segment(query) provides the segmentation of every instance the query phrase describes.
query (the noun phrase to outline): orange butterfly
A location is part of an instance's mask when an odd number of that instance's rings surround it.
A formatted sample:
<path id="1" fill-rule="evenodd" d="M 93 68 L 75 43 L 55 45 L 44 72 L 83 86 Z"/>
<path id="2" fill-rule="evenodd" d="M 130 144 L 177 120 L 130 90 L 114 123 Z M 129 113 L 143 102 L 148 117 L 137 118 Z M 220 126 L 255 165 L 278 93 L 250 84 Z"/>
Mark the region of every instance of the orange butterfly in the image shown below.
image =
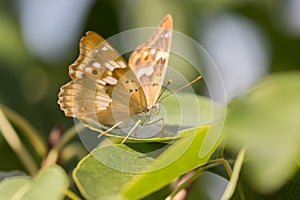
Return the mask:
<path id="1" fill-rule="evenodd" d="M 80 54 L 76 61 L 69 66 L 69 74 L 72 79 L 72 81 L 61 87 L 58 103 L 60 104 L 60 108 L 64 111 L 66 116 L 76 117 L 86 125 L 93 129 L 99 130 L 99 124 L 108 128 L 102 133 L 106 133 L 118 127 L 132 127 L 124 140 L 140 125 L 144 125 L 150 123 L 159 110 L 159 105 L 158 101 L 166 73 L 171 43 L 173 25 L 171 15 L 167 15 L 162 21 L 153 35 L 145 42 L 136 48 L 130 57 L 128 64 L 122 57 L 109 43 L 96 33 L 90 31 L 80 40 Z"/>

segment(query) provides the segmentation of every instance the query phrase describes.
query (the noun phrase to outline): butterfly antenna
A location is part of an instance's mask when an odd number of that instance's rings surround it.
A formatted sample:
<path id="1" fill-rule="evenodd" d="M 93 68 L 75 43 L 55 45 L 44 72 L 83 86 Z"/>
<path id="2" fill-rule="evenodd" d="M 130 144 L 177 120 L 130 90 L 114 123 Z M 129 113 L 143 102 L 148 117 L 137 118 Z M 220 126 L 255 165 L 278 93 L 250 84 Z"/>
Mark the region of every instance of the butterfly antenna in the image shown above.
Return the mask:
<path id="1" fill-rule="evenodd" d="M 167 82 L 166 86 L 163 87 L 162 92 L 161 90 L 159 97 L 158 95 L 157 101 L 159 101 L 164 92 L 168 89 L 168 86 L 172 83 L 172 79 L 168 79 L 170 80 Z"/>
<path id="2" fill-rule="evenodd" d="M 202 78 L 202 76 L 198 76 L 197 78 L 185 85 L 181 87 L 174 91 L 172 91 L 160 99 L 160 101 L 161 101 L 167 97 L 175 93 L 176 93 L 190 85 L 194 84 L 196 82 Z"/>

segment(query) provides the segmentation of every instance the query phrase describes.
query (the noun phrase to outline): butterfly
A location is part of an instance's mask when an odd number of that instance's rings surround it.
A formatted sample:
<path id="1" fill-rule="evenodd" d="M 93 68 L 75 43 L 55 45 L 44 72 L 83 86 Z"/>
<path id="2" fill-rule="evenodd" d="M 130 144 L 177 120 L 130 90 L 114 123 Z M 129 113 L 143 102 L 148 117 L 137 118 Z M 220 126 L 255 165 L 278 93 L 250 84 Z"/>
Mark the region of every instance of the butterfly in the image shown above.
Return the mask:
<path id="1" fill-rule="evenodd" d="M 107 133 L 118 127 L 132 127 L 126 137 L 127 137 L 140 125 L 144 125 L 150 123 L 159 110 L 159 104 L 158 100 L 161 92 L 167 69 L 172 36 L 173 24 L 171 15 L 165 16 L 156 30 L 145 42 L 137 47 L 130 57 L 127 64 L 124 59 L 106 40 L 96 33 L 91 31 L 87 32 L 85 36 L 81 38 L 80 45 L 80 52 L 79 56 L 74 63 L 69 66 L 69 74 L 72 80 L 66 84 L 62 86 L 58 95 L 59 98 L 58 103 L 66 116 L 78 118 L 83 124 L 95 130 L 99 130 L 99 124 L 108 127 L 103 133 Z"/>

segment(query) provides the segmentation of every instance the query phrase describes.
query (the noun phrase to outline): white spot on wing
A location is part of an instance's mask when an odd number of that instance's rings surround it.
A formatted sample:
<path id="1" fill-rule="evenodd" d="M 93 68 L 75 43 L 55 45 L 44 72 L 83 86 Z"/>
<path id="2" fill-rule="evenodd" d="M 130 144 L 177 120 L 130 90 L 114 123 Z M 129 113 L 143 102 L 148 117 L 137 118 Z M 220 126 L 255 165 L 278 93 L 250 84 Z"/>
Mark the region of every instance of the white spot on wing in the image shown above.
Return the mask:
<path id="1" fill-rule="evenodd" d="M 70 68 L 69 72 L 70 74 L 74 74 L 75 72 L 75 70 L 71 68 Z"/>
<path id="2" fill-rule="evenodd" d="M 118 61 L 118 63 L 121 67 L 122 68 L 126 68 L 126 66 L 124 62 L 122 61 Z"/>
<path id="3" fill-rule="evenodd" d="M 101 68 L 101 64 L 97 62 L 93 62 L 92 65 L 94 67 L 100 69 Z"/>
<path id="4" fill-rule="evenodd" d="M 99 106 L 106 106 L 110 103 L 106 102 L 101 101 L 94 103 Z"/>
<path id="5" fill-rule="evenodd" d="M 109 63 L 105 63 L 105 66 L 111 71 L 112 71 L 116 68 L 113 66 Z"/>
<path id="6" fill-rule="evenodd" d="M 94 52 L 97 53 L 100 51 L 97 49 L 95 49 Z"/>
<path id="7" fill-rule="evenodd" d="M 107 107 L 103 107 L 96 104 L 95 108 L 98 110 L 107 110 Z"/>
<path id="8" fill-rule="evenodd" d="M 151 55 L 154 55 L 156 51 L 156 49 L 151 49 L 150 52 Z"/>
<path id="9" fill-rule="evenodd" d="M 109 45 L 106 46 L 112 50 L 114 49 Z"/>
<path id="10" fill-rule="evenodd" d="M 169 55 L 167 51 L 158 51 L 158 52 L 156 56 L 156 60 L 157 62 L 160 58 L 167 59 Z"/>
<path id="11" fill-rule="evenodd" d="M 105 86 L 106 84 L 107 83 L 99 79 L 97 79 L 97 82 L 100 83 L 100 84 Z"/>
<path id="12" fill-rule="evenodd" d="M 167 38 L 169 37 L 169 32 L 165 33 L 164 37 Z"/>
<path id="13" fill-rule="evenodd" d="M 110 64 L 114 66 L 114 68 L 120 68 L 120 66 L 114 61 L 110 61 Z"/>
<path id="14" fill-rule="evenodd" d="M 136 75 L 139 80 L 143 75 L 149 76 L 153 74 L 154 70 L 152 65 L 150 66 L 141 68 L 137 71 Z"/>
<path id="15" fill-rule="evenodd" d="M 75 76 L 79 78 L 83 78 L 84 74 L 82 71 L 76 71 L 75 74 Z"/>
<path id="16" fill-rule="evenodd" d="M 96 102 L 101 101 L 101 103 L 107 105 L 112 102 L 112 99 L 107 95 L 105 95 L 101 93 L 97 93 L 95 100 L 96 98 Z"/>
<path id="17" fill-rule="evenodd" d="M 112 85 L 116 85 L 117 81 L 118 80 L 112 77 L 108 76 L 103 79 L 103 80 L 108 83 Z"/>
<path id="18" fill-rule="evenodd" d="M 108 50 L 107 46 L 103 46 L 105 47 L 102 47 L 102 51 L 107 51 Z"/>
<path id="19" fill-rule="evenodd" d="M 96 105 L 96 107 L 102 107 L 107 108 L 109 106 L 110 102 L 109 102 L 100 101 L 95 103 Z"/>

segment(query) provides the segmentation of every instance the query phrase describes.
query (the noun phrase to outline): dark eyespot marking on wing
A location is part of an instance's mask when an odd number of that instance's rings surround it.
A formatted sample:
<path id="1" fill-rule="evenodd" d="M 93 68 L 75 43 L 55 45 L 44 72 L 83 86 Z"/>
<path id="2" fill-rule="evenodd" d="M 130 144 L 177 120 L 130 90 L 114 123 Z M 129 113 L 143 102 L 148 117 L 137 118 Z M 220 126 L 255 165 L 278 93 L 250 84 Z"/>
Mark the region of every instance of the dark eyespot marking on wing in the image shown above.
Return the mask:
<path id="1" fill-rule="evenodd" d="M 98 71 L 94 69 L 93 71 L 92 69 L 92 74 L 95 75 L 99 74 L 98 73 Z"/>

